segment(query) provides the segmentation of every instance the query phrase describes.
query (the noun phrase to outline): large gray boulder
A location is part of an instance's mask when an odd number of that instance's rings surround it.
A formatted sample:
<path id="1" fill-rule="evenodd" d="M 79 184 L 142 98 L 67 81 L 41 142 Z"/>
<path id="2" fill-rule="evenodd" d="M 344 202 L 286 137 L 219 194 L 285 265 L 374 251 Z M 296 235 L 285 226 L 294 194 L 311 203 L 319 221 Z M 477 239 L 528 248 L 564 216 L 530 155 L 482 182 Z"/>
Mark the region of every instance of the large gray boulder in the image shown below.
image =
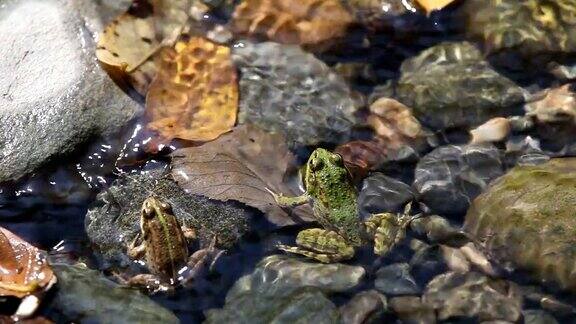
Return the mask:
<path id="1" fill-rule="evenodd" d="M 17 179 L 36 170 L 44 164 L 58 156 L 72 152 L 89 139 L 98 136 L 111 136 L 141 111 L 140 107 L 118 88 L 99 66 L 94 53 L 95 48 L 94 33 L 103 28 L 96 4 L 88 0 L 4 0 L 0 9 L 0 55 L 0 70 L 3 76 L 0 80 L 0 182 Z"/>

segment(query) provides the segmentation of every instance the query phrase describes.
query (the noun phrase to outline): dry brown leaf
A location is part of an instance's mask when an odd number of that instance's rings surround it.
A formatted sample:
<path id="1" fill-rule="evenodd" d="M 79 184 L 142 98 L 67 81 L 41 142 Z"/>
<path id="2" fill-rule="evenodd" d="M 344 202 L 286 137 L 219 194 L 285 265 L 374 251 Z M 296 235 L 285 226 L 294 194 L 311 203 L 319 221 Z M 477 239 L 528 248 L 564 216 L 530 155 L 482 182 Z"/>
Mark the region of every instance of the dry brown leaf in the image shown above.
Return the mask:
<path id="1" fill-rule="evenodd" d="M 338 0 L 245 0 L 236 7 L 233 15 L 232 28 L 237 34 L 252 36 L 263 36 L 278 42 L 292 44 L 313 45 L 325 42 L 332 39 L 339 38 L 345 35 L 348 27 L 353 21 L 353 17 L 342 5 Z"/>
<path id="2" fill-rule="evenodd" d="M 264 213 L 270 222 L 280 226 L 291 225 L 301 221 L 308 221 L 312 220 L 311 208 L 307 205 L 298 207 L 290 211 L 278 207 L 273 198 L 266 188 L 278 193 L 282 193 L 287 195 L 296 194 L 284 181 L 284 177 L 295 159 L 288 149 L 283 136 L 279 134 L 271 134 L 252 126 L 242 125 L 234 129 L 232 133 L 223 136 L 217 140 L 198 147 L 179 149 L 172 154 L 172 176 L 182 188 L 191 194 L 195 194 L 222 201 L 235 200 L 256 208 Z"/>
<path id="3" fill-rule="evenodd" d="M 148 127 L 153 130 L 158 132 L 164 140 L 168 141 L 175 138 L 199 142 L 210 141 L 231 130 L 235 124 L 238 106 L 238 91 L 236 71 L 231 60 L 230 49 L 200 37 L 193 37 L 187 42 L 177 42 L 175 49 L 166 48 L 160 53 L 157 65 L 159 69 L 156 77 L 150 86 L 146 102 L 146 114 L 149 120 Z"/>
<path id="4" fill-rule="evenodd" d="M 156 73 L 156 68 L 151 58 L 165 45 L 172 45 L 181 33 L 187 29 L 188 13 L 190 6 L 190 0 L 134 0 L 127 12 L 119 16 L 108 25 L 98 39 L 96 54 L 99 60 L 114 79 L 121 84 L 128 82 L 141 94 L 145 94 L 149 84 Z"/>
<path id="5" fill-rule="evenodd" d="M 56 279 L 41 250 L 37 249 L 6 229 L 0 227 L 0 296 L 14 296 L 20 298 L 44 290 L 53 284 Z"/>
<path id="6" fill-rule="evenodd" d="M 447 6 L 451 3 L 455 1 L 456 0 L 416 0 L 416 1 L 428 14 L 435 10 L 440 10 Z"/>

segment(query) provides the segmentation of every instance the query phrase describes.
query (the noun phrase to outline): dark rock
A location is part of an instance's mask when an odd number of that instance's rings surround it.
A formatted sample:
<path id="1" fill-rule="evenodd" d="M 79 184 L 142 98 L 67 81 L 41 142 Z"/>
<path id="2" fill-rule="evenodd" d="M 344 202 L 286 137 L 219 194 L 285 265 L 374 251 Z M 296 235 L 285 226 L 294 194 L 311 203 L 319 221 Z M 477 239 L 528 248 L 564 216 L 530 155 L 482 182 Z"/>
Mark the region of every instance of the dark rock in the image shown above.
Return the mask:
<path id="1" fill-rule="evenodd" d="M 376 273 L 375 288 L 381 292 L 389 296 L 410 295 L 415 295 L 419 294 L 421 290 L 410 273 L 410 266 L 405 263 L 397 263 L 380 268 Z"/>
<path id="2" fill-rule="evenodd" d="M 493 117 L 502 117 L 518 112 L 521 104 L 525 101 L 524 90 L 505 77 L 497 73 L 483 58 L 482 54 L 470 43 L 443 43 L 425 50 L 418 55 L 405 61 L 400 68 L 401 75 L 394 88 L 394 98 L 412 108 L 415 116 L 426 126 L 435 130 L 479 125 Z"/>
<path id="3" fill-rule="evenodd" d="M 554 282 L 564 289 L 576 290 L 573 265 L 576 261 L 575 241 L 576 223 L 573 212 L 576 201 L 576 159 L 572 158 L 557 159 L 535 166 L 522 166 L 516 167 L 494 182 L 487 191 L 476 199 L 467 214 L 464 229 L 469 233 L 489 251 L 493 257 L 509 268 L 519 268 L 532 272 L 534 277 L 544 282 Z"/>
<path id="4" fill-rule="evenodd" d="M 364 180 L 361 189 L 358 200 L 360 216 L 366 217 L 372 214 L 387 212 L 401 212 L 406 204 L 414 200 L 415 196 L 410 186 L 398 180 L 388 177 L 381 173 L 375 173 Z"/>
<path id="5" fill-rule="evenodd" d="M 462 146 L 448 145 L 436 149 L 421 159 L 417 165 L 415 172 L 415 180 L 413 185 L 419 194 L 419 201 L 427 205 L 433 212 L 443 215 L 460 215 L 466 212 L 472 199 L 479 195 L 490 181 L 503 174 L 503 167 L 501 159 L 501 152 L 491 144 L 463 145 Z"/>
<path id="6" fill-rule="evenodd" d="M 541 310 L 525 310 L 522 312 L 524 319 L 524 323 L 527 324 L 556 324 L 558 323 L 556 319 L 551 315 L 545 311 Z"/>
<path id="7" fill-rule="evenodd" d="M 129 121 L 141 112 L 141 108 L 118 88 L 98 64 L 94 56 L 94 33 L 103 28 L 96 5 L 92 1 L 74 0 L 22 0 L 4 2 L 0 9 L 0 31 L 5 35 L 0 42 L 0 52 L 5 59 L 0 64 L 0 68 L 6 77 L 1 80 L 0 113 L 0 182 L 17 179 L 35 171 L 47 162 L 78 149 L 79 145 L 96 136 L 112 137 Z"/>
<path id="8" fill-rule="evenodd" d="M 259 43 L 242 42 L 242 46 L 234 46 L 233 59 L 241 71 L 239 122 L 256 124 L 268 131 L 285 133 L 289 141 L 310 145 L 314 145 L 323 142 L 338 143 L 347 138 L 355 121 L 354 114 L 359 105 L 345 81 L 322 62 L 296 45 L 283 45 L 271 42 Z"/>
<path id="9" fill-rule="evenodd" d="M 440 243 L 452 246 L 460 246 L 469 241 L 466 233 L 452 225 L 448 220 L 440 216 L 432 215 L 431 216 L 423 217 L 413 220 L 410 224 L 410 228 L 415 232 L 426 237 L 431 243 Z"/>
<path id="10" fill-rule="evenodd" d="M 440 246 L 438 245 L 431 245 L 422 247 L 416 250 L 410 261 L 411 272 L 417 282 L 423 287 L 433 278 L 438 275 L 445 272 L 449 269 Z"/>
<path id="11" fill-rule="evenodd" d="M 105 278 L 97 272 L 80 265 L 73 266 L 61 264 L 54 264 L 53 268 L 58 278 L 58 286 L 52 304 L 57 311 L 75 322 L 90 323 L 179 323 L 178 318 L 168 310 L 157 304 L 137 290 L 122 287 Z"/>

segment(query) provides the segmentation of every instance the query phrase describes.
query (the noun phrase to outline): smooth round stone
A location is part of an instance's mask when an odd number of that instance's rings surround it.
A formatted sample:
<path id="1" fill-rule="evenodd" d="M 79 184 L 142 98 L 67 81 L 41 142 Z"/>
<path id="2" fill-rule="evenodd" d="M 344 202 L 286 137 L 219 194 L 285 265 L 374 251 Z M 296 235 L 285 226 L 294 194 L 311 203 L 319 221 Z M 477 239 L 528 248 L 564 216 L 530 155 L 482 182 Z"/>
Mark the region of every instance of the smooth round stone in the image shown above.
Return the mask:
<path id="1" fill-rule="evenodd" d="M 140 107 L 118 88 L 98 64 L 95 58 L 94 31 L 103 29 L 96 5 L 93 1 L 70 0 L 12 0 L 2 2 L 0 9 L 0 56 L 0 68 L 4 77 L 0 79 L 0 181 L 15 180 L 38 169 L 45 163 L 59 156 L 73 152 L 83 143 L 96 136 L 113 136 L 124 125 L 141 111 Z"/>
<path id="2" fill-rule="evenodd" d="M 488 184 L 492 180 L 503 174 L 504 168 L 501 159 L 501 152 L 494 146 L 490 144 L 473 144 L 469 145 L 451 145 L 439 147 L 422 158 L 416 165 L 414 187 L 419 194 L 419 201 L 423 203 L 436 213 L 447 216 L 460 215 L 464 214 L 468 208 L 470 203 Z"/>
<path id="3" fill-rule="evenodd" d="M 522 312 L 524 319 L 524 323 L 527 324 L 557 324 L 558 322 L 554 317 L 545 311 L 541 310 L 526 310 Z"/>
<path id="4" fill-rule="evenodd" d="M 387 176 L 381 173 L 375 173 L 363 181 L 362 188 L 359 195 L 358 200 L 360 215 L 364 217 L 377 213 L 388 212 L 401 212 L 406 204 L 415 199 L 415 196 L 410 186 L 402 182 Z"/>

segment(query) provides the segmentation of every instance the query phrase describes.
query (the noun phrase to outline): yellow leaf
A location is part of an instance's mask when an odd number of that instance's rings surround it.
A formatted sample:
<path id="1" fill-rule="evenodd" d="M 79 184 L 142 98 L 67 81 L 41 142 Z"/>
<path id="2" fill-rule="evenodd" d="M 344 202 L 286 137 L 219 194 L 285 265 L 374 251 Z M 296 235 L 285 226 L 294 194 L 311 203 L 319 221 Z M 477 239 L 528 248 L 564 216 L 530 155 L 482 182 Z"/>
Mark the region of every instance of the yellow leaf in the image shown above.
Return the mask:
<path id="1" fill-rule="evenodd" d="M 429 14 L 431 12 L 435 10 L 440 10 L 447 6 L 451 3 L 455 1 L 456 0 L 416 0 L 421 7 Z"/>
<path id="2" fill-rule="evenodd" d="M 189 0 L 143 0 L 134 2 L 127 12 L 114 19 L 104 30 L 99 37 L 96 52 L 96 56 L 115 81 L 121 84 L 127 82 L 143 95 L 146 91 L 149 84 L 156 73 L 156 69 L 151 58 L 162 46 L 167 44 L 172 45 L 184 30 L 188 21 Z"/>
<path id="3" fill-rule="evenodd" d="M 225 46 L 218 45 L 201 37 L 193 37 L 187 43 L 179 42 L 172 48 L 166 48 L 160 53 L 157 64 L 158 72 L 149 89 L 146 102 L 146 115 L 149 120 L 148 127 L 158 132 L 165 142 L 175 138 L 199 142 L 210 141 L 231 130 L 236 121 L 238 101 L 237 75 L 231 60 L 230 49 Z"/>

